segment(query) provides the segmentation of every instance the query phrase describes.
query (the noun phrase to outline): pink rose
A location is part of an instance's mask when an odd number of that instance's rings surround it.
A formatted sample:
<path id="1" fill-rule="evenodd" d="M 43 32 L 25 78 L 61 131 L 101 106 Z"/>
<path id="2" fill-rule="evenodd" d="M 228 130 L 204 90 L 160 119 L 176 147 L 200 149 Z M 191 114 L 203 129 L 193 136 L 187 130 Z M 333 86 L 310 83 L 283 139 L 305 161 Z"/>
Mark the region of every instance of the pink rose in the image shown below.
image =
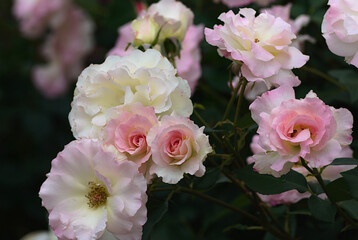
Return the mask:
<path id="1" fill-rule="evenodd" d="M 128 161 L 117 161 L 114 154 L 104 150 L 102 144 L 93 140 L 83 139 L 79 141 L 73 141 L 64 148 L 52 162 L 52 167 L 47 179 L 42 185 L 39 193 L 43 204 L 49 213 L 49 223 L 55 235 L 60 239 L 74 240 L 79 239 L 103 239 L 140 240 L 142 235 L 142 227 L 147 219 L 146 203 L 147 199 L 146 191 L 147 185 L 143 175 L 138 172 L 136 163 Z"/>
<path id="2" fill-rule="evenodd" d="M 183 117 L 164 116 L 157 127 L 152 128 L 149 133 L 147 139 L 148 143 L 151 147 L 153 164 L 150 169 L 150 173 L 163 178 L 163 182 L 175 184 L 182 178 L 185 173 L 198 176 L 204 175 L 205 169 L 203 162 L 209 152 L 213 151 L 209 143 L 208 136 L 203 133 L 204 127 L 200 128 L 187 118 Z"/>
<path id="3" fill-rule="evenodd" d="M 353 141 L 351 136 L 353 120 L 352 114 L 348 110 L 343 108 L 337 109 L 325 105 L 312 91 L 306 95 L 305 99 L 295 99 L 294 90 L 290 87 L 282 86 L 274 90 L 265 93 L 254 101 L 250 106 L 252 117 L 259 126 L 258 130 L 259 138 L 258 143 L 263 151 L 253 156 L 254 166 L 260 173 L 267 173 L 277 176 L 287 173 L 294 164 L 299 162 L 299 158 L 305 159 L 310 167 L 319 168 L 330 164 L 334 159 L 343 155 L 347 146 Z"/>
<path id="4" fill-rule="evenodd" d="M 196 26 L 192 24 L 188 29 L 184 38 L 182 42 L 182 48 L 180 52 L 181 57 L 175 59 L 178 75 L 187 81 L 191 89 L 191 93 L 193 94 L 198 81 L 201 76 L 201 67 L 200 63 L 201 59 L 201 54 L 200 50 L 199 45 L 203 38 L 203 26 L 201 25 Z M 133 46 L 129 46 L 127 50 L 128 43 L 132 43 L 135 35 L 129 23 L 127 23 L 119 28 L 119 37 L 114 48 L 111 49 L 107 55 L 128 56 L 133 50 Z"/>
<path id="5" fill-rule="evenodd" d="M 301 193 L 294 189 L 278 194 L 270 195 L 266 195 L 258 194 L 258 195 L 262 201 L 266 203 L 270 206 L 273 206 L 281 204 L 291 204 L 299 202 L 300 200 L 305 198 L 309 198 L 311 195 L 309 192 Z"/>
<path id="6" fill-rule="evenodd" d="M 296 35 L 292 32 L 291 25 L 280 18 L 267 13 L 261 13 L 259 16 L 255 17 L 256 12 L 252 9 L 245 8 L 240 10 L 236 16 L 232 11 L 220 14 L 219 19 L 224 22 L 224 25 L 215 25 L 213 29 L 206 28 L 205 32 L 207 43 L 218 47 L 219 54 L 238 63 L 240 66 L 242 63 L 241 71 L 244 77 L 249 81 L 265 81 L 268 86 L 271 87 L 270 80 L 265 79 L 280 74 L 281 71 L 285 71 L 301 67 L 306 63 L 309 57 L 302 54 L 297 48 L 290 46 Z M 288 83 L 292 86 L 295 83 Z"/>
<path id="7" fill-rule="evenodd" d="M 345 57 L 346 62 L 358 67 L 358 30 L 357 32 L 358 24 L 358 1 L 352 0 L 329 0 L 328 4 L 330 6 L 324 17 L 322 24 L 322 32 L 327 44 L 330 51 L 339 56 Z"/>
<path id="8" fill-rule="evenodd" d="M 147 136 L 150 129 L 159 122 L 158 121 L 153 107 L 145 107 L 140 103 L 135 103 L 130 105 L 124 105 L 109 109 L 106 113 L 108 117 L 108 122 L 106 126 L 103 130 L 103 140 L 107 146 L 114 146 L 117 151 L 125 154 L 128 160 L 136 163 L 140 168 L 140 172 L 144 174 L 146 169 L 145 163 L 148 161 L 151 155 L 151 149 L 147 143 Z"/>

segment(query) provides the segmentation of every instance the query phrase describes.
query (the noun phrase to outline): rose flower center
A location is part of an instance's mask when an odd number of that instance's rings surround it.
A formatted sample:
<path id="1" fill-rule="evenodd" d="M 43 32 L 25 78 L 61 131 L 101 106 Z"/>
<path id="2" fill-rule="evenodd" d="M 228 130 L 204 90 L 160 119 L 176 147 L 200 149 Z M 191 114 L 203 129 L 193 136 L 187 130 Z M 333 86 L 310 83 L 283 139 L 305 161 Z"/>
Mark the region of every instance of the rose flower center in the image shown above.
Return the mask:
<path id="1" fill-rule="evenodd" d="M 108 194 L 106 188 L 100 184 L 92 182 L 89 182 L 88 184 L 90 190 L 87 195 L 84 196 L 88 199 L 88 202 L 87 203 L 90 208 L 96 208 L 101 206 L 105 204 L 107 200 Z"/>

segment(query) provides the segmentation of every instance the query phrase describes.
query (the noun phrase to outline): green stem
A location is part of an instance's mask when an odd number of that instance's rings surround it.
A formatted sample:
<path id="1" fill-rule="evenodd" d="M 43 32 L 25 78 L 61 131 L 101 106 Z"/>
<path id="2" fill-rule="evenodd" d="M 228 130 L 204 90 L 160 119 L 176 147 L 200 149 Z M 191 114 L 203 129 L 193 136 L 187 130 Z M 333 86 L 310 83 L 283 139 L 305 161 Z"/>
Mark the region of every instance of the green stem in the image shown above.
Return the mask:
<path id="1" fill-rule="evenodd" d="M 193 112 L 194 116 L 198 119 L 201 124 L 207 128 L 210 128 L 208 124 L 206 122 L 194 108 Z M 222 145 L 222 140 L 220 140 L 220 138 L 213 132 L 209 133 L 212 135 L 217 142 L 218 143 L 221 145 Z"/>
<path id="2" fill-rule="evenodd" d="M 244 92 L 248 82 L 245 78 L 242 78 L 242 82 L 240 91 L 239 95 L 239 99 L 237 104 L 236 109 L 234 121 L 234 146 L 235 152 L 238 152 L 238 129 L 237 129 L 239 117 L 240 112 L 243 99 L 244 95 Z M 240 161 L 243 166 L 245 166 L 245 160 L 244 162 L 241 158 L 237 159 Z"/>
<path id="3" fill-rule="evenodd" d="M 231 97 L 227 107 L 225 111 L 223 116 L 222 121 L 226 120 L 229 114 L 232 107 L 237 96 L 238 91 L 240 88 L 242 82 L 241 79 L 240 80 L 234 91 L 234 92 Z"/>
<path id="4" fill-rule="evenodd" d="M 318 76 L 339 87 L 342 90 L 347 91 L 347 88 L 342 84 L 332 77 L 322 72 L 317 69 L 311 67 L 305 66 L 304 65 L 301 69 L 305 71 L 309 72 Z"/>

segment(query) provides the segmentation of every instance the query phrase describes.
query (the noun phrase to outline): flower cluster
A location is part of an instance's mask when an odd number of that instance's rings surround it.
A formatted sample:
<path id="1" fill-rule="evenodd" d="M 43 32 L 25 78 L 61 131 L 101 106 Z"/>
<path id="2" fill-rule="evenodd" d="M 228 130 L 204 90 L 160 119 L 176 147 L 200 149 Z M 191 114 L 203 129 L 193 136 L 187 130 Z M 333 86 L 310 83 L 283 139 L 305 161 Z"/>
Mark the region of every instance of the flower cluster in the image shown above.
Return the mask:
<path id="1" fill-rule="evenodd" d="M 52 167 L 47 179 L 41 188 L 40 193 L 44 205 L 49 212 L 50 225 L 55 235 L 61 239 L 141 239 L 142 227 L 146 220 L 147 185 L 156 176 L 161 178 L 164 183 L 176 184 L 187 174 L 202 176 L 206 170 L 203 163 L 208 153 L 212 151 L 207 135 L 203 133 L 204 127 L 200 128 L 189 118 L 194 108 L 190 99 L 191 91 L 188 82 L 177 75 L 177 69 L 156 49 L 139 50 L 133 48 L 128 51 L 120 48 L 115 50 L 123 53 L 108 56 L 103 64 L 92 64 L 83 71 L 77 81 L 69 119 L 73 134 L 77 140 L 70 143 L 52 162 Z M 185 9 L 181 3 L 168 0 L 150 6 L 147 12 L 156 21 L 169 21 L 168 28 L 161 27 L 166 37 L 183 40 L 183 59 L 177 59 L 181 64 L 182 73 L 186 73 L 190 67 L 185 66 L 199 42 L 202 28 L 193 26 L 186 27 L 187 22 L 191 24 L 190 16 L 185 16 Z M 163 19 L 166 15 L 160 15 L 168 4 L 184 9 L 177 20 Z M 129 35 L 120 36 L 135 45 L 137 34 L 130 30 Z M 137 18 L 132 24 L 132 29 L 136 24 Z M 148 15 L 140 14 L 140 18 Z M 122 40 L 118 44 L 124 46 Z"/>
<path id="2" fill-rule="evenodd" d="M 89 17 L 84 11 L 69 0 L 37 0 L 31 1 L 25 0 L 16 0 L 14 6 L 14 14 L 19 20 L 21 25 L 21 29 L 24 35 L 31 38 L 40 37 L 48 27 L 51 31 L 42 47 L 42 54 L 49 63 L 35 66 L 33 70 L 33 79 L 36 86 L 46 97 L 53 98 L 58 96 L 66 91 L 71 80 L 76 78 L 83 68 L 85 58 L 93 48 L 93 39 L 94 25 Z"/>

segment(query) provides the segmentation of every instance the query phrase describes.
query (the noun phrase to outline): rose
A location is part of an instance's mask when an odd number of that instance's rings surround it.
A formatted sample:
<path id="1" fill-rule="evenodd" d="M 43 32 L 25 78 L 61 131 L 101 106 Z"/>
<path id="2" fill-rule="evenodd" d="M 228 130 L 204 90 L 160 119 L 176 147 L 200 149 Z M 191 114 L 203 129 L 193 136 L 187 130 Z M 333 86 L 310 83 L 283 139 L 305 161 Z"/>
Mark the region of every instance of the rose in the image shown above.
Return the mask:
<path id="1" fill-rule="evenodd" d="M 295 163 L 299 162 L 300 158 L 306 160 L 309 166 L 315 168 L 319 168 L 328 165 L 336 158 L 342 155 L 346 147 L 351 143 L 352 139 L 351 135 L 353 120 L 352 114 L 345 108 L 335 109 L 324 104 L 312 91 L 306 95 L 304 99 L 295 100 L 294 90 L 290 87 L 282 86 L 266 93 L 256 99 L 250 106 L 252 117 L 259 126 L 258 130 L 259 138 L 259 144 L 264 151 L 254 155 L 253 159 L 255 163 L 254 168 L 261 173 L 267 173 L 277 176 L 287 173 L 293 165 Z"/>
<path id="2" fill-rule="evenodd" d="M 47 179 L 41 187 L 39 194 L 45 207 L 49 213 L 49 223 L 55 235 L 60 239 L 112 239 L 117 238 L 125 240 L 134 239 L 141 239 L 143 225 L 146 221 L 146 205 L 147 198 L 146 191 L 147 187 L 146 182 L 142 174 L 138 173 L 136 164 L 129 161 L 117 161 L 114 154 L 104 150 L 101 143 L 86 138 L 79 141 L 73 141 L 64 148 L 52 162 L 52 167 Z"/>
<path id="3" fill-rule="evenodd" d="M 200 128 L 187 118 L 181 117 L 164 116 L 156 127 L 151 129 L 147 137 L 148 144 L 151 146 L 153 164 L 149 171 L 151 174 L 155 174 L 163 179 L 163 182 L 174 184 L 178 182 L 183 177 L 184 173 L 195 175 L 200 177 L 204 174 L 205 170 L 203 163 L 208 153 L 212 151 L 208 138 L 203 132 L 204 127 Z"/>
<path id="4" fill-rule="evenodd" d="M 98 131 L 107 124 L 106 111 L 113 107 L 139 102 L 144 106 L 152 106 L 157 116 L 172 114 L 180 116 L 190 116 L 193 108 L 190 98 L 190 89 L 187 82 L 181 78 L 176 76 L 176 71 L 169 61 L 165 58 L 156 50 L 151 49 L 144 52 L 135 49 L 130 55 L 123 57 L 113 56 L 109 56 L 103 64 L 90 66 L 83 71 L 78 80 L 72 105 L 72 109 L 69 115 L 70 124 L 75 137 L 80 138 L 84 137 L 91 138 L 98 138 Z"/>
<path id="5" fill-rule="evenodd" d="M 205 33 L 208 43 L 218 47 L 219 54 L 238 63 L 240 66 L 242 63 L 241 71 L 244 77 L 249 81 L 265 81 L 269 88 L 271 82 L 264 79 L 278 75 L 281 70 L 289 70 L 303 66 L 309 58 L 302 54 L 297 48 L 289 46 L 296 37 L 292 30 L 290 25 L 277 16 L 277 18 L 267 13 L 262 13 L 255 18 L 255 10 L 246 8 L 240 9 L 239 14 L 235 15 L 231 10 L 227 13 L 222 13 L 218 18 L 224 22 L 224 25 L 215 25 L 213 29 L 206 28 Z"/>
<path id="6" fill-rule="evenodd" d="M 176 38 L 181 41 L 183 40 L 185 35 L 188 28 L 192 25 L 194 16 L 192 11 L 179 1 L 171 0 L 162 0 L 157 3 L 150 5 L 148 9 L 147 14 L 152 17 L 155 21 L 161 28 L 159 39 L 159 43 L 160 42 L 167 38 Z"/>
<path id="7" fill-rule="evenodd" d="M 201 68 L 200 64 L 201 56 L 199 45 L 203 38 L 203 26 L 201 25 L 197 26 L 193 25 L 189 27 L 184 39 L 181 44 L 180 58 L 178 57 L 175 58 L 175 63 L 179 76 L 188 81 L 188 83 L 191 89 L 191 93 L 193 93 L 199 79 L 201 75 Z M 133 50 L 133 46 L 128 47 L 128 43 L 131 43 L 133 40 L 135 35 L 129 23 L 119 27 L 119 37 L 114 48 L 109 51 L 108 55 L 126 56 L 130 54 Z M 154 47 L 159 50 L 160 48 L 158 45 Z"/>
<path id="8" fill-rule="evenodd" d="M 106 113 L 108 121 L 108 123 L 102 130 L 101 137 L 106 146 L 119 152 L 125 154 L 127 160 L 135 162 L 138 166 L 140 172 L 147 175 L 148 161 L 151 156 L 151 149 L 147 143 L 147 136 L 150 129 L 158 123 L 153 107 L 144 107 L 139 103 L 132 103 L 134 104 L 120 106 L 109 109 Z M 149 181 L 151 176 L 146 176 Z"/>
<path id="9" fill-rule="evenodd" d="M 328 3 L 330 6 L 328 10 L 324 16 L 322 24 L 322 32 L 327 44 L 330 51 L 339 56 L 344 56 L 346 61 L 354 66 L 358 67 L 358 34 L 357 30 L 358 22 L 358 2 L 353 0 L 330 0 Z"/>

